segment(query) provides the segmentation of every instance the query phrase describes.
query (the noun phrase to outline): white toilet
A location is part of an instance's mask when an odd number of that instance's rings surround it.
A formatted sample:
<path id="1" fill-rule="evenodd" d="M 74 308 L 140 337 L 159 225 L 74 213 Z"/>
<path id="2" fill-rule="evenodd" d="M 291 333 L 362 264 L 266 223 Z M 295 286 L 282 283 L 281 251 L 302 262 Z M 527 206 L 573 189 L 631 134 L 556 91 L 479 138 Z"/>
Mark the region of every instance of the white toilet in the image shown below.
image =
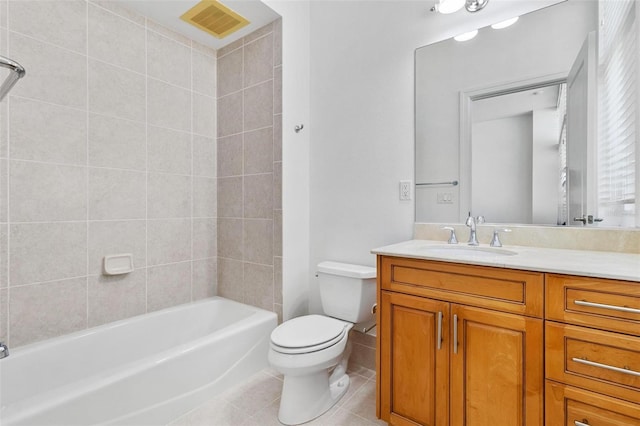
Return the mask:
<path id="1" fill-rule="evenodd" d="M 272 367 L 284 375 L 284 381 L 279 412 L 279 421 L 286 425 L 295 425 L 307 422 L 319 416 L 331 408 L 347 391 L 349 384 L 349 378 L 346 371 L 350 350 L 348 343 L 348 335 L 353 324 L 373 319 L 372 308 L 376 302 L 376 269 L 372 267 L 326 261 L 319 264 L 317 268 L 322 305 L 325 315 L 308 315 L 292 319 L 283 323 L 272 332 L 268 358 Z"/>

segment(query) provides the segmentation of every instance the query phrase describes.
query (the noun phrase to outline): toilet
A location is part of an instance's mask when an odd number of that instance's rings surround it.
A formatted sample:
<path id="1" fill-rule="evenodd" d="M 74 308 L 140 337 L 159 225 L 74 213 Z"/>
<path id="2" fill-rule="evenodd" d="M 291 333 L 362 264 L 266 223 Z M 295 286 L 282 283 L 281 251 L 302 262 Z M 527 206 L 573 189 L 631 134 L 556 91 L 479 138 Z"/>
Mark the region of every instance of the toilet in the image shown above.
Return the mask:
<path id="1" fill-rule="evenodd" d="M 354 324 L 372 319 L 372 309 L 376 302 L 376 269 L 373 267 L 326 261 L 318 264 L 317 268 L 322 306 L 325 315 L 306 315 L 289 320 L 280 325 L 272 332 L 268 358 L 272 367 L 284 375 L 284 381 L 278 418 L 280 422 L 286 425 L 295 425 L 307 422 L 319 416 L 331 408 L 348 390 L 350 380 L 346 370 L 351 348 L 348 342 L 349 332 Z"/>

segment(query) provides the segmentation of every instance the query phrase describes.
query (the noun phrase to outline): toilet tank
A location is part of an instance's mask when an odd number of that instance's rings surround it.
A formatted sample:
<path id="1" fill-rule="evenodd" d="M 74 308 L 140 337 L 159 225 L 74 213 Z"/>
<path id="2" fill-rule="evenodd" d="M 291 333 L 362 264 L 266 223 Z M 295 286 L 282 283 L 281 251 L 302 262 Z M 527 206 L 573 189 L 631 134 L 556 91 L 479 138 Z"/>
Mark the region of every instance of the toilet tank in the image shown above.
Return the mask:
<path id="1" fill-rule="evenodd" d="M 326 315 L 353 323 L 363 322 L 372 318 L 372 308 L 376 301 L 376 268 L 374 267 L 327 261 L 317 264 L 319 288 L 323 310 Z"/>

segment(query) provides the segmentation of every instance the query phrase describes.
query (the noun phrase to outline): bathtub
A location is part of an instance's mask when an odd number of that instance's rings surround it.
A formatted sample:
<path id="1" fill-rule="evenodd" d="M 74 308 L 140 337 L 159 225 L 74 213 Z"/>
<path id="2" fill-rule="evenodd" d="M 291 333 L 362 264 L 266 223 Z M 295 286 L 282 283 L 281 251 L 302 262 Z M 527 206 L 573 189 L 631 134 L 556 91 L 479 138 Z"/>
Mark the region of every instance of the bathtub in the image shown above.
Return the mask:
<path id="1" fill-rule="evenodd" d="M 266 367 L 270 333 L 277 325 L 276 314 L 222 298 L 215 297 L 201 301 L 147 314 L 11 350 L 10 356 L 0 360 L 0 424 L 4 426 L 19 425 L 164 425 L 203 402 Z"/>

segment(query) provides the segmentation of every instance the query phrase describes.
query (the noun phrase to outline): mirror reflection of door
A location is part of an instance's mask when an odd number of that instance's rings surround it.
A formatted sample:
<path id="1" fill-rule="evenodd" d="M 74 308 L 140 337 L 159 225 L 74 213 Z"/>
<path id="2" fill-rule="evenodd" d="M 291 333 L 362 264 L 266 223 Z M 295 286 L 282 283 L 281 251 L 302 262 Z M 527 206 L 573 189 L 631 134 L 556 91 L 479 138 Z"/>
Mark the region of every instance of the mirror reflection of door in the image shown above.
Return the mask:
<path id="1" fill-rule="evenodd" d="M 538 83 L 510 89 L 473 100 L 471 104 L 471 157 L 473 190 L 471 196 L 471 205 L 474 211 L 480 211 L 493 222 L 503 223 L 510 222 L 529 224 L 558 224 L 558 213 L 564 197 L 562 183 L 564 148 L 561 144 L 563 119 L 565 114 L 564 93 L 566 84 L 554 82 L 550 83 Z"/>
<path id="2" fill-rule="evenodd" d="M 594 32 L 589 34 L 575 60 L 567 80 L 567 138 L 569 142 L 567 146 L 567 225 L 587 225 L 587 215 L 596 216 L 595 165 L 596 115 L 596 94 L 597 88 L 596 69 L 596 37 Z"/>

